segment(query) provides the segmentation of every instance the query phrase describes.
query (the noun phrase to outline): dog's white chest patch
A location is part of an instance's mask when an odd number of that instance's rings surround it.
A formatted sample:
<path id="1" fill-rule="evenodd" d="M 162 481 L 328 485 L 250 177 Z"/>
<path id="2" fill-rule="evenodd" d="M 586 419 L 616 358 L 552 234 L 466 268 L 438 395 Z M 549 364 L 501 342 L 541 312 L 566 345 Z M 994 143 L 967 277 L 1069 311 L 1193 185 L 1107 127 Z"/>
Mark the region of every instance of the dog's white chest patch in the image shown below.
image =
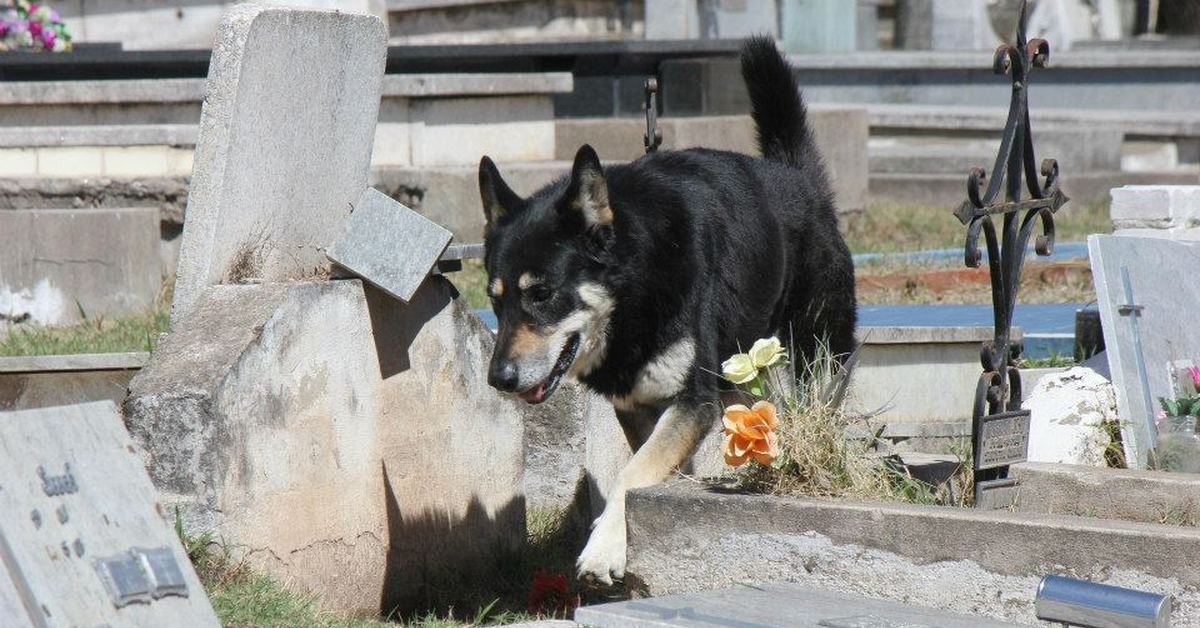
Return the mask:
<path id="1" fill-rule="evenodd" d="M 652 404 L 669 399 L 682 391 L 694 365 L 695 357 L 695 341 L 690 337 L 686 337 L 673 343 L 643 366 L 629 395 L 612 399 L 617 408 L 627 408 L 642 404 Z"/>

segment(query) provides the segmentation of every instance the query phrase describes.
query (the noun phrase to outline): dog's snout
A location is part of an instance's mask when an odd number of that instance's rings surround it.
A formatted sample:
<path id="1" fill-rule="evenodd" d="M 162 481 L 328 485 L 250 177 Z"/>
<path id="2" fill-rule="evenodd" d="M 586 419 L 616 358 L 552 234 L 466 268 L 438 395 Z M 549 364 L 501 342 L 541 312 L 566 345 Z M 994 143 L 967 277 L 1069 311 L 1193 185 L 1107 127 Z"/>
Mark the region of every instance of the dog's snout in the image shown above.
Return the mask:
<path id="1" fill-rule="evenodd" d="M 488 382 L 492 387 L 505 392 L 515 392 L 519 381 L 517 368 L 515 363 L 509 360 L 493 359 L 489 367 Z"/>

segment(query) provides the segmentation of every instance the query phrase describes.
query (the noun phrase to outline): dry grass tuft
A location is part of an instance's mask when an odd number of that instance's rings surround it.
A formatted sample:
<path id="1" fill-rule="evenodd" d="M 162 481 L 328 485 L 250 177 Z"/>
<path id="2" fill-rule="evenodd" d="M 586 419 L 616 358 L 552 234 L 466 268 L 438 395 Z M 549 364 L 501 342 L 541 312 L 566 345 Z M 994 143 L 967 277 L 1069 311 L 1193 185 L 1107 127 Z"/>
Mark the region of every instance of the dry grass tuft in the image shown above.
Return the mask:
<path id="1" fill-rule="evenodd" d="M 870 499 L 928 504 L 965 505 L 972 495 L 969 452 L 956 452 L 964 469 L 946 485 L 935 487 L 913 477 L 895 459 L 875 453 L 876 435 L 869 425 L 869 416 L 856 416 L 845 411 L 844 402 L 855 357 L 844 367 L 823 347 L 810 365 L 773 368 L 768 375 L 768 398 L 777 408 L 780 456 L 771 467 L 750 463 L 738 470 L 739 488 L 767 494 L 815 497 Z"/>

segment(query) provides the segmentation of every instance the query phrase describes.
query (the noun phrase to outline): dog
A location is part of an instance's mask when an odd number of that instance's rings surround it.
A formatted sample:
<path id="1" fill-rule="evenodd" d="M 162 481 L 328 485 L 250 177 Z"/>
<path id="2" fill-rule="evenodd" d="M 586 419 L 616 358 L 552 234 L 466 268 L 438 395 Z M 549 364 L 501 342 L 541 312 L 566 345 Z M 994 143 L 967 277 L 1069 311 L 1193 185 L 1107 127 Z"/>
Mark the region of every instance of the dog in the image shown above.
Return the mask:
<path id="1" fill-rule="evenodd" d="M 489 157 L 481 158 L 479 180 L 484 213 L 487 292 L 499 324 L 487 378 L 491 387 L 534 404 L 544 402 L 567 376 L 611 399 L 621 426 L 635 453 L 619 475 L 577 563 L 579 575 L 609 584 L 624 575 L 626 559 L 625 493 L 661 482 L 690 455 L 720 415 L 720 395 L 730 387 L 719 377 L 721 360 L 772 334 L 790 341 L 795 360 L 811 359 L 822 342 L 837 356 L 853 353 L 856 312 L 853 260 L 837 228 L 836 210 L 824 166 L 806 124 L 806 110 L 791 68 L 769 37 L 746 39 L 739 56 L 763 158 L 707 149 L 653 152 L 629 164 L 604 166 L 589 144 L 578 149 L 570 174 L 524 199 L 510 189 Z"/>

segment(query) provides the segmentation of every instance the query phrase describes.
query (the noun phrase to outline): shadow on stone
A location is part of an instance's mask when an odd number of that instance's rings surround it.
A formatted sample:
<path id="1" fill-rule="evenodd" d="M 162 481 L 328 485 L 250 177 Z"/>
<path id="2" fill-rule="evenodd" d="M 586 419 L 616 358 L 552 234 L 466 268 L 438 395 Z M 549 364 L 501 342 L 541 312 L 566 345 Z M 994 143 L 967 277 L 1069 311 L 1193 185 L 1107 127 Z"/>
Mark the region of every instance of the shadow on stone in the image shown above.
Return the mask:
<path id="1" fill-rule="evenodd" d="M 427 278 L 425 283 L 418 289 L 409 303 L 405 304 L 368 283 L 363 284 L 381 376 L 385 380 L 410 368 L 409 348 L 427 322 L 448 306 L 454 297 L 453 291 L 425 289 L 432 278 Z M 441 279 L 433 278 L 435 282 Z"/>
<path id="2" fill-rule="evenodd" d="M 513 538 L 511 530 L 525 527 L 525 501 L 523 497 L 514 498 L 492 512 L 476 496 L 471 499 L 462 517 L 446 511 L 405 512 L 397 499 L 385 463 L 382 467 L 389 547 L 380 603 L 381 613 L 388 618 L 420 616 L 432 611 L 441 614 L 452 611 L 461 616 L 471 617 L 475 610 L 490 605 L 500 596 L 524 585 L 523 575 L 522 545 L 505 541 Z M 480 556 L 489 556 L 491 560 L 479 561 Z"/>

